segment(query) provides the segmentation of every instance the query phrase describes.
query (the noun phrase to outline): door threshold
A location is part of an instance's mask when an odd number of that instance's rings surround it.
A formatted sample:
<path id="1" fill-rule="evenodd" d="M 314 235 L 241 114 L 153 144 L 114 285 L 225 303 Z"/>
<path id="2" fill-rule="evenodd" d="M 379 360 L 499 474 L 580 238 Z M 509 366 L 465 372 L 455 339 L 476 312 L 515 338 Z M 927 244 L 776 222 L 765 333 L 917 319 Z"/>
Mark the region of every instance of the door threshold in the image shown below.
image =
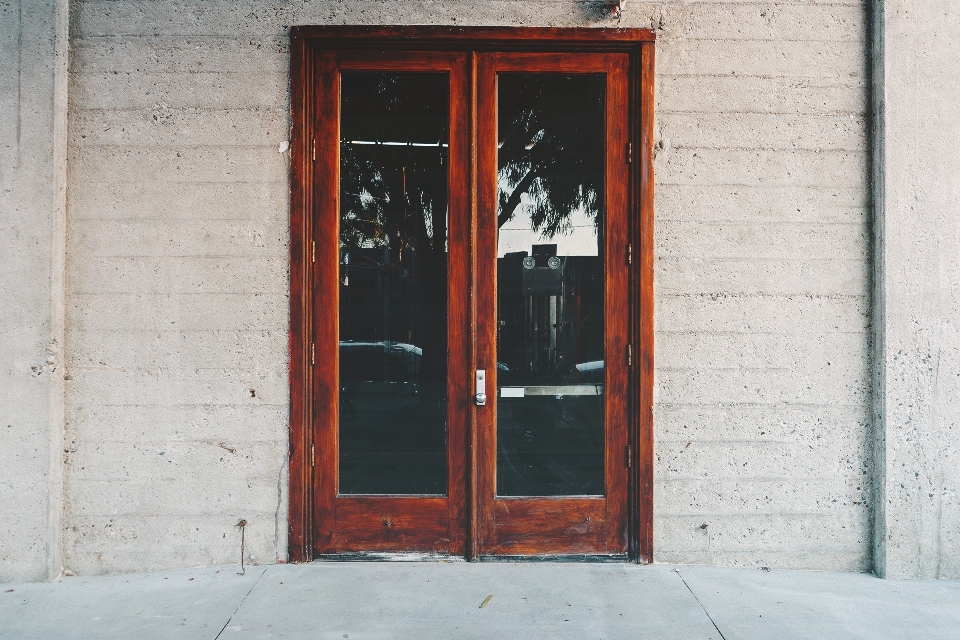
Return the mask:
<path id="1" fill-rule="evenodd" d="M 314 562 L 465 562 L 465 558 L 460 556 L 430 553 L 409 553 L 365 552 L 350 552 L 334 554 L 323 554 L 315 556 Z"/>
<path id="2" fill-rule="evenodd" d="M 545 562 L 568 563 L 626 563 L 631 561 L 627 554 L 603 555 L 599 554 L 557 554 L 553 555 L 534 555 L 530 556 L 520 555 L 486 555 L 476 557 L 477 562 L 501 562 L 524 563 Z"/>

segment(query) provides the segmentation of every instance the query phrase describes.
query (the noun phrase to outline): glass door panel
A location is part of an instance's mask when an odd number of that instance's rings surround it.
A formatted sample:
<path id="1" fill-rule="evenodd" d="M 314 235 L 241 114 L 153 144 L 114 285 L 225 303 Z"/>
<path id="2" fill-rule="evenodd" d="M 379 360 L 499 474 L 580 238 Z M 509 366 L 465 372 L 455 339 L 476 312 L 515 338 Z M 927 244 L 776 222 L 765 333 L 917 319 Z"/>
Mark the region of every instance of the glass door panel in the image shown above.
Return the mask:
<path id="1" fill-rule="evenodd" d="M 497 496 L 604 495 L 604 232 L 605 74 L 502 73 L 497 76 L 498 150 L 497 350 Z"/>
<path id="2" fill-rule="evenodd" d="M 449 76 L 445 74 L 353 71 L 341 73 L 339 265 L 339 494 L 446 494 L 447 266 L 447 185 L 449 134 Z"/>

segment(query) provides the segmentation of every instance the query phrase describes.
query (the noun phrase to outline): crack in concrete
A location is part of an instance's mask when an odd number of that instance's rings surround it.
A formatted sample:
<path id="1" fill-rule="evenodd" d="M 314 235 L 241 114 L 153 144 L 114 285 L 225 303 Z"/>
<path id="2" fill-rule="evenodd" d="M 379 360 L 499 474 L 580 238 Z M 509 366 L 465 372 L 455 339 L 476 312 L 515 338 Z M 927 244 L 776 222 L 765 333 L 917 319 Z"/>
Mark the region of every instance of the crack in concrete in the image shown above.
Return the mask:
<path id="1" fill-rule="evenodd" d="M 283 506 L 283 482 L 289 462 L 289 455 L 286 455 L 278 475 L 277 488 L 277 506 L 275 512 L 274 552 L 274 558 L 279 559 L 281 558 L 281 551 L 279 542 L 281 533 L 280 532 L 281 522 L 280 513 Z M 285 552 L 282 557 L 285 561 L 287 558 Z"/>
<path id="2" fill-rule="evenodd" d="M 214 640 L 218 640 L 224 631 L 252 592 L 260 582 L 267 571 L 266 567 L 248 591 L 243 597 L 234 611 L 228 618 L 228 619 L 218 633 Z"/>
<path id="3" fill-rule="evenodd" d="M 726 640 L 725 636 L 709 613 L 683 577 L 678 568 L 674 570 L 676 573 L 703 611 L 720 636 L 721 640 Z"/>

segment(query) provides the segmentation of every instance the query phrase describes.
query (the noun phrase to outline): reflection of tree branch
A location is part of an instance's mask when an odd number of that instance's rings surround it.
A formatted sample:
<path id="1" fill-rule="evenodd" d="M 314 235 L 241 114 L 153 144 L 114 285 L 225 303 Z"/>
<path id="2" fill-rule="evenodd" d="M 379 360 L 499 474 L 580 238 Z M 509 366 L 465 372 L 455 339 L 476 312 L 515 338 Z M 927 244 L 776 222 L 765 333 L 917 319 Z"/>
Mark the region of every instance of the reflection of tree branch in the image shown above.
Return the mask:
<path id="1" fill-rule="evenodd" d="M 515 210 L 520 203 L 522 195 L 528 190 L 530 186 L 537 177 L 536 170 L 532 168 L 516 185 L 508 199 L 502 204 L 500 212 L 498 216 L 498 229 L 512 218 Z"/>

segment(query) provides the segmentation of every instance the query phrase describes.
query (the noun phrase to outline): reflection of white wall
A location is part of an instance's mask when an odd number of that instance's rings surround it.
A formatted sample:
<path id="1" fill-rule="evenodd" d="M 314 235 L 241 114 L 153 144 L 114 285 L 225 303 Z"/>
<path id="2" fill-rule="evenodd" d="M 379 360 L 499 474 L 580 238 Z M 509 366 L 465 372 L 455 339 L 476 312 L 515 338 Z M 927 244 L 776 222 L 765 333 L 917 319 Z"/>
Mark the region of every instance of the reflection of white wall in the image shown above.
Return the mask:
<path id="1" fill-rule="evenodd" d="M 531 200 L 530 195 L 524 194 L 513 218 L 499 229 L 498 257 L 502 257 L 506 254 L 521 251 L 530 252 L 532 244 L 557 244 L 557 256 L 598 256 L 598 252 L 596 228 L 593 219 L 589 217 L 583 209 L 578 209 L 571 212 L 570 219 L 570 226 L 566 231 L 562 231 L 552 238 L 543 237 L 542 233 L 532 230 L 531 215 Z"/>

